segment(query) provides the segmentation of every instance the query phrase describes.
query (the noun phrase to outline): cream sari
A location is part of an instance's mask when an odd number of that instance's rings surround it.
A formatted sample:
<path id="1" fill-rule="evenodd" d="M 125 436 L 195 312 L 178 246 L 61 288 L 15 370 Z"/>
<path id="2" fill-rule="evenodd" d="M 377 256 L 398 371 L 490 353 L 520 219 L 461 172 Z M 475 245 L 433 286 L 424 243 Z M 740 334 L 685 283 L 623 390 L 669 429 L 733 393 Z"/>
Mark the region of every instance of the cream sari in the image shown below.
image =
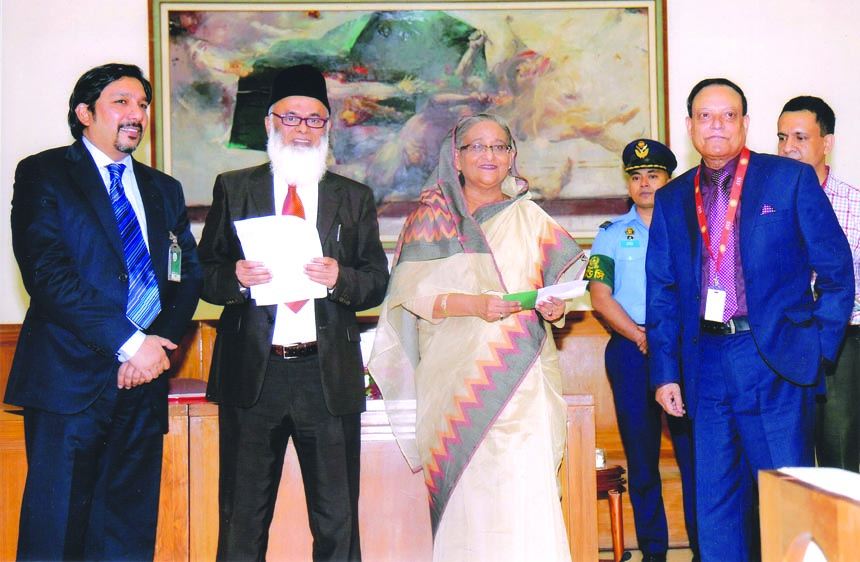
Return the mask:
<path id="1" fill-rule="evenodd" d="M 423 193 L 420 206 L 408 219 L 400 238 L 388 295 L 383 305 L 369 368 L 382 391 L 393 428 L 404 454 L 414 470 L 423 470 L 429 494 L 434 538 L 434 560 L 570 560 L 556 477 L 565 444 L 565 410 L 556 348 L 547 324 L 535 310 L 525 310 L 496 323 L 473 317 L 432 318 L 432 306 L 437 295 L 449 293 L 514 293 L 580 277 L 585 264 L 584 255 L 568 233 L 529 199 L 527 183 L 510 178 L 502 188 L 508 200 L 468 213 L 450 159 L 442 152 L 438 186 Z"/>

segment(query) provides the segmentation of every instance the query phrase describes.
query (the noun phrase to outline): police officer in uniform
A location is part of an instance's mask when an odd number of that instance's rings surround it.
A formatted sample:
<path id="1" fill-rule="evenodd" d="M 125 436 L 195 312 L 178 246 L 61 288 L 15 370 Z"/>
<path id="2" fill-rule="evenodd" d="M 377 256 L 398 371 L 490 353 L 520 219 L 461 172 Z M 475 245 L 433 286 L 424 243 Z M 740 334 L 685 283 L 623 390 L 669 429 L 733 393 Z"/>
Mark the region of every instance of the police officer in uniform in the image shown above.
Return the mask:
<path id="1" fill-rule="evenodd" d="M 628 177 L 628 192 L 634 204 L 627 214 L 602 224 L 594 241 L 586 274 L 594 310 L 612 331 L 605 353 L 606 370 L 613 393 L 619 429 L 627 461 L 629 495 L 633 510 L 638 544 L 645 561 L 665 561 L 668 547 L 668 533 L 659 467 L 663 411 L 650 388 L 647 358 L 648 349 L 645 331 L 645 261 L 655 192 L 667 183 L 678 162 L 670 149 L 661 143 L 650 139 L 636 139 L 626 146 L 621 157 Z M 692 435 L 689 418 L 667 419 L 682 480 L 686 527 L 695 560 L 698 552 L 694 501 Z"/>

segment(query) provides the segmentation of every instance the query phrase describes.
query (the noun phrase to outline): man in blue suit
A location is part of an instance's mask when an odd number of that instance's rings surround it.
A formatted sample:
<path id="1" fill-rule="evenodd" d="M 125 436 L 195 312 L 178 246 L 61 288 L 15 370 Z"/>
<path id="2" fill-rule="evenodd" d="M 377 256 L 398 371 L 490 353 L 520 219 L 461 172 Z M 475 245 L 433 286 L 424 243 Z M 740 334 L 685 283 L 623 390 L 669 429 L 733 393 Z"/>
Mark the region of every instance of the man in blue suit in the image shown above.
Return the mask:
<path id="1" fill-rule="evenodd" d="M 21 160 L 16 170 L 11 217 L 13 249 L 31 302 L 22 326 L 4 400 L 23 408 L 28 473 L 22 502 L 17 555 L 19 560 L 152 560 L 154 552 L 161 470 L 163 433 L 167 431 L 167 384 L 168 354 L 180 340 L 196 308 L 202 285 L 194 238 L 190 230 L 181 185 L 176 180 L 130 158 L 145 132 L 152 89 L 137 66 L 109 63 L 90 70 L 80 77 L 70 98 L 68 120 L 75 143 L 70 146 L 48 150 Z"/>
<path id="2" fill-rule="evenodd" d="M 687 100 L 687 130 L 693 144 L 703 161 L 657 192 L 646 262 L 647 288 L 646 321 L 652 386 L 656 388 L 656 399 L 670 415 L 681 416 L 686 411 L 693 421 L 697 515 L 702 561 L 744 561 L 758 558 L 756 504 L 756 481 L 759 470 L 813 464 L 814 395 L 825 370 L 835 358 L 853 302 L 853 276 L 850 249 L 811 167 L 788 159 L 749 152 L 745 145 L 749 119 L 743 90 L 725 78 L 705 79 L 693 88 Z M 817 274 L 815 296 L 810 285 L 813 269 Z"/>

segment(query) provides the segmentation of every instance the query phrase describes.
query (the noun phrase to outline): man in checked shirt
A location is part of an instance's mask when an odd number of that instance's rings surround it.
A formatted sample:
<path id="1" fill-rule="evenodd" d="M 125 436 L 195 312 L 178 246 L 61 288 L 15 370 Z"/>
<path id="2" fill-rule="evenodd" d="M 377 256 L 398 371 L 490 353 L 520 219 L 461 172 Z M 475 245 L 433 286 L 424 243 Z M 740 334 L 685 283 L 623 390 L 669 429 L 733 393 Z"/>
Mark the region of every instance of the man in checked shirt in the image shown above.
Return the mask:
<path id="1" fill-rule="evenodd" d="M 787 101 L 778 119 L 778 154 L 812 165 L 852 249 L 855 281 L 855 297 L 853 311 L 837 358 L 834 372 L 826 378 L 827 395 L 819 397 L 816 412 L 815 447 L 818 466 L 836 467 L 858 472 L 860 468 L 860 300 L 860 196 L 860 191 L 835 177 L 825 161 L 834 146 L 835 115 L 830 106 L 820 98 L 811 96 L 800 96 Z"/>

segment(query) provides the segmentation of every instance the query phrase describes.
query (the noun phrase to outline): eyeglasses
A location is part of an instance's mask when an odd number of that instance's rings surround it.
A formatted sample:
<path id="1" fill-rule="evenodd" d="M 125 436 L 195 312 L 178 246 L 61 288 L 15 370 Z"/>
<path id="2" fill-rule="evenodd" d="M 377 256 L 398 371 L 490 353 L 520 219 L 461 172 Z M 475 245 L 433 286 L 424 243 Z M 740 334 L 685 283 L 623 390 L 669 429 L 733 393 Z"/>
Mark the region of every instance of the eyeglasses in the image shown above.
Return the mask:
<path id="1" fill-rule="evenodd" d="M 299 126 L 302 122 L 306 123 L 307 127 L 315 129 L 319 129 L 324 127 L 330 119 L 313 116 L 304 118 L 294 114 L 288 114 L 282 115 L 273 112 L 269 114 L 278 118 L 279 118 L 283 125 L 293 127 Z"/>
<path id="2" fill-rule="evenodd" d="M 469 143 L 471 144 L 464 145 L 459 148 L 462 151 L 466 151 L 476 155 L 481 154 L 490 149 L 493 155 L 500 155 L 511 152 L 512 148 L 510 145 L 503 145 L 499 144 L 493 145 L 486 145 L 479 143 Z"/>

